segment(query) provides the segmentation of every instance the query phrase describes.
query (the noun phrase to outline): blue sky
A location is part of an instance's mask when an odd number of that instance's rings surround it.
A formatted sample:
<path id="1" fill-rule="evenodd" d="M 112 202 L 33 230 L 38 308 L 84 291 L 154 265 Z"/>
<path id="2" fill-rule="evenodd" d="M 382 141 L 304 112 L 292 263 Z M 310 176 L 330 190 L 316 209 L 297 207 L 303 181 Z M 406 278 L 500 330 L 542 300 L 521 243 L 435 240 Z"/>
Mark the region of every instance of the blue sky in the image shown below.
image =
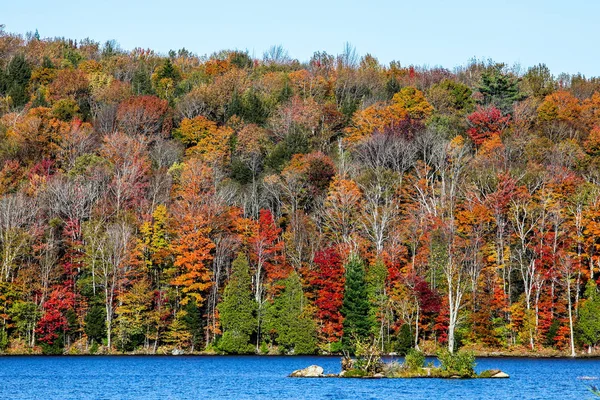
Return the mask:
<path id="1" fill-rule="evenodd" d="M 519 63 L 524 69 L 540 62 L 546 63 L 555 75 L 561 72 L 600 76 L 600 55 L 598 41 L 600 0 L 529 0 L 465 1 L 417 0 L 325 1 L 305 0 L 296 2 L 280 1 L 232 1 L 104 0 L 89 1 L 41 0 L 18 1 L 0 0 L 0 21 L 8 32 L 23 33 L 37 29 L 42 37 L 62 36 L 75 39 L 88 37 L 101 42 L 114 38 L 126 50 L 137 47 L 150 48 L 163 53 L 184 47 L 200 55 L 223 49 L 245 49 L 258 58 L 272 45 L 283 45 L 292 57 L 303 61 L 308 60 L 314 51 L 323 50 L 331 54 L 341 53 L 345 42 L 350 42 L 361 56 L 369 52 L 385 64 L 397 59 L 403 65 L 439 65 L 449 68 L 464 64 L 471 58 L 490 58 L 510 64 Z"/>

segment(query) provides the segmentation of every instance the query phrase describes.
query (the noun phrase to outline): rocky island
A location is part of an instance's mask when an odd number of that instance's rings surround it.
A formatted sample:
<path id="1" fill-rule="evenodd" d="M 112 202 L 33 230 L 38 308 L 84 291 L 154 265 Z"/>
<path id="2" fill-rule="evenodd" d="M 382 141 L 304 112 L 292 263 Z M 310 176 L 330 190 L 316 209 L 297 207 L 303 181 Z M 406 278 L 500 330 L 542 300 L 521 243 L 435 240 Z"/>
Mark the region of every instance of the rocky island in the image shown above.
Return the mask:
<path id="1" fill-rule="evenodd" d="M 422 352 L 413 349 L 407 353 L 403 363 L 395 361 L 387 363 L 382 361 L 381 357 L 375 353 L 371 354 L 357 352 L 356 358 L 345 354 L 341 361 L 341 372 L 337 374 L 324 374 L 323 368 L 317 365 L 312 365 L 303 369 L 293 371 L 289 376 L 304 378 L 428 378 L 460 379 L 481 378 L 510 378 L 507 373 L 496 369 L 483 371 L 478 374 L 474 371 L 475 359 L 471 352 L 462 352 L 452 353 L 445 351 L 438 353 L 439 367 L 432 362 L 426 364 L 425 356 Z"/>

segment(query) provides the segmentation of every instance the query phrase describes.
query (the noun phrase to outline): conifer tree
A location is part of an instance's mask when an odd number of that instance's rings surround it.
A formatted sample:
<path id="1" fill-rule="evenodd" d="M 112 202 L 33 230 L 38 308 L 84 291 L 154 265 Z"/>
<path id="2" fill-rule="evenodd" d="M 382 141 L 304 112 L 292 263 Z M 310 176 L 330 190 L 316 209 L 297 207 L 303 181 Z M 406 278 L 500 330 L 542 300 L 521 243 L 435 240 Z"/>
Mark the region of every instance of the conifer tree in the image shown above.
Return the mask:
<path id="1" fill-rule="evenodd" d="M 218 309 L 223 330 L 223 335 L 219 343 L 220 349 L 228 353 L 235 353 L 240 354 L 252 352 L 254 348 L 250 343 L 250 337 L 255 331 L 257 324 L 256 318 L 257 304 L 253 295 L 248 260 L 241 252 L 232 264 L 232 273 L 229 282 L 225 288 L 223 300 Z"/>
<path id="2" fill-rule="evenodd" d="M 350 343 L 354 340 L 363 340 L 369 336 L 372 324 L 369 316 L 370 306 L 368 298 L 368 292 L 365 277 L 365 267 L 363 261 L 356 255 L 351 255 L 345 267 L 346 271 L 345 289 L 344 300 L 342 308 L 342 313 L 344 317 L 343 330 L 343 344 L 348 348 Z"/>
<path id="3" fill-rule="evenodd" d="M 579 315 L 578 328 L 580 339 L 584 344 L 588 346 L 588 352 L 591 352 L 591 348 L 599 342 L 600 338 L 600 295 L 598 294 L 597 287 L 593 279 L 590 279 L 587 284 L 585 292 L 586 300 L 579 310 Z"/>
<path id="4" fill-rule="evenodd" d="M 488 68 L 488 70 L 482 74 L 479 90 L 483 97 L 483 105 L 492 105 L 498 108 L 505 114 L 512 112 L 513 103 L 522 99 L 522 96 L 519 90 L 518 84 L 518 80 L 514 77 L 503 72 L 504 64 L 497 64 Z"/>
<path id="5" fill-rule="evenodd" d="M 267 332 L 274 332 L 276 341 L 279 346 L 281 351 L 289 351 L 293 350 L 294 354 L 311 354 L 315 352 L 316 348 L 316 326 L 311 317 L 306 315 L 305 308 L 306 304 L 299 276 L 294 272 L 289 277 L 281 281 L 283 288 L 280 294 L 268 307 L 265 314 L 265 327 Z"/>
<path id="6" fill-rule="evenodd" d="M 6 90 L 6 94 L 11 97 L 13 106 L 17 107 L 21 107 L 26 104 L 29 99 L 27 88 L 31 75 L 31 67 L 23 55 L 17 55 L 9 62 L 5 79 Z"/>

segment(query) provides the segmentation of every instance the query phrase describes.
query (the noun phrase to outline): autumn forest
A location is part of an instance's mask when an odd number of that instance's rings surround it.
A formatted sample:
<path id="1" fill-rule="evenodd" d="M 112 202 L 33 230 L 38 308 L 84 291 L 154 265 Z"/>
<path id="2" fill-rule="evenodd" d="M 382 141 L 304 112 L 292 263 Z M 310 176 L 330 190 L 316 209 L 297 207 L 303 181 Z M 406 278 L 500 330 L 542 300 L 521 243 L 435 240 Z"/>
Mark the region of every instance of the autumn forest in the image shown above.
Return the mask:
<path id="1" fill-rule="evenodd" d="M 402 354 L 415 347 L 431 354 L 441 348 L 517 354 L 594 354 L 600 338 L 600 200 L 600 79 L 558 73 L 541 64 L 525 69 L 488 60 L 473 60 L 453 69 L 380 63 L 373 55 L 359 55 L 350 44 L 336 55 L 316 51 L 309 61 L 293 60 L 282 46 L 273 46 L 261 58 L 240 50 L 226 50 L 202 57 L 183 49 L 161 55 L 149 49 L 122 50 L 117 43 L 12 34 L 0 27 L 0 354 L 191 353 L 329 354 L 352 348 L 356 341 L 372 341 L 384 352 Z"/>

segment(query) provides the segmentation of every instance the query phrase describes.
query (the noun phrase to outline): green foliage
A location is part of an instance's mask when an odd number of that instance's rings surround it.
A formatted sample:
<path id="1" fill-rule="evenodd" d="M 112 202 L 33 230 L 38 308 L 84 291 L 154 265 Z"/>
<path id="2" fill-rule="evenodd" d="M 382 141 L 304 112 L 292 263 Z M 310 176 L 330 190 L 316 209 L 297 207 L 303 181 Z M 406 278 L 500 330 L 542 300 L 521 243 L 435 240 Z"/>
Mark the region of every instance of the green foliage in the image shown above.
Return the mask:
<path id="1" fill-rule="evenodd" d="M 131 84 L 132 88 L 132 92 L 136 95 L 151 95 L 155 94 L 152 84 L 151 78 L 151 74 L 145 67 L 141 67 L 134 72 Z"/>
<path id="2" fill-rule="evenodd" d="M 250 354 L 255 352 L 255 347 L 249 343 L 249 335 L 236 331 L 231 330 L 229 331 L 225 331 L 224 333 L 217 343 L 217 347 L 222 351 L 226 353 L 233 354 Z"/>
<path id="3" fill-rule="evenodd" d="M 351 255 L 345 267 L 346 271 L 345 289 L 343 305 L 341 311 L 344 317 L 343 326 L 344 335 L 343 340 L 346 346 L 350 346 L 351 339 L 358 340 L 362 340 L 367 338 L 371 331 L 372 321 L 369 315 L 370 304 L 369 306 L 367 287 L 365 279 L 365 267 L 363 261 L 356 255 Z"/>
<path id="4" fill-rule="evenodd" d="M 519 90 L 518 79 L 512 75 L 504 72 L 505 64 L 496 64 L 487 68 L 485 72 L 482 74 L 480 83 L 478 89 L 482 96 L 482 105 L 492 105 L 496 107 L 506 114 L 511 112 L 514 102 L 521 100 L 523 97 Z"/>
<path id="5" fill-rule="evenodd" d="M 282 141 L 278 143 L 268 155 L 265 161 L 265 166 L 274 171 L 280 172 L 284 167 L 286 163 L 290 160 L 294 154 L 304 154 L 309 152 L 309 143 L 305 135 L 295 132 L 287 135 Z"/>
<path id="6" fill-rule="evenodd" d="M 405 355 L 404 364 L 409 370 L 417 370 L 421 368 L 425 367 L 425 357 L 424 353 L 418 350 L 414 349 L 410 349 Z"/>
<path id="7" fill-rule="evenodd" d="M 10 313 L 17 329 L 17 333 L 29 343 L 30 343 L 37 323 L 41 315 L 37 305 L 32 302 L 17 301 L 11 306 Z"/>
<path id="8" fill-rule="evenodd" d="M 396 340 L 395 347 L 395 351 L 400 355 L 405 355 L 413 348 L 414 340 L 413 334 L 411 328 L 408 324 L 403 324 L 401 327 Z"/>
<path id="9" fill-rule="evenodd" d="M 344 376 L 346 378 L 361 378 L 369 376 L 368 372 L 362 369 L 361 369 L 356 368 L 345 371 Z"/>
<path id="10" fill-rule="evenodd" d="M 588 346 L 595 346 L 600 340 L 600 297 L 595 283 L 593 279 L 589 279 L 586 287 L 585 294 L 586 300 L 580 308 L 579 311 L 579 317 L 576 328 L 578 335 L 580 341 Z"/>
<path id="11" fill-rule="evenodd" d="M 523 77 L 522 84 L 524 92 L 537 98 L 542 99 L 553 92 L 555 87 L 554 79 L 548 67 L 544 64 L 538 64 L 538 65 L 530 67 L 527 72 Z"/>
<path id="12" fill-rule="evenodd" d="M 293 351 L 294 354 L 314 354 L 316 350 L 316 327 L 314 321 L 308 316 L 303 313 L 303 305 L 306 304 L 299 276 L 294 272 L 289 277 L 281 281 L 282 290 L 278 296 L 274 299 L 273 303 L 268 305 L 264 317 L 266 331 L 274 335 L 275 341 L 284 351 Z"/>
<path id="13" fill-rule="evenodd" d="M 101 342 L 104 337 L 106 337 L 106 327 L 105 323 L 106 319 L 106 311 L 104 306 L 98 305 L 93 305 L 88 311 L 84 319 L 85 326 L 84 330 L 89 339 L 94 343 Z"/>
<path id="14" fill-rule="evenodd" d="M 9 343 L 8 336 L 5 325 L 3 325 L 1 329 L 0 327 L 0 351 L 1 351 L 5 350 Z"/>
<path id="15" fill-rule="evenodd" d="M 72 99 L 60 99 L 53 105 L 52 109 L 52 113 L 55 118 L 68 122 L 72 120 L 74 116 L 80 111 L 78 103 Z"/>
<path id="16" fill-rule="evenodd" d="M 184 324 L 186 329 L 191 335 L 190 340 L 193 348 L 199 348 L 202 343 L 203 337 L 203 325 L 201 313 L 202 313 L 196 302 L 195 298 L 191 297 L 187 304 L 182 308 L 185 312 L 182 318 Z"/>
<path id="17" fill-rule="evenodd" d="M 31 68 L 29 63 L 25 58 L 23 54 L 18 54 L 12 58 L 8 65 L 6 74 L 4 77 L 4 84 L 6 95 L 10 96 L 13 106 L 18 107 L 24 106 L 29 100 L 27 89 L 31 75 Z"/>
<path id="18" fill-rule="evenodd" d="M 455 375 L 466 378 L 475 376 L 475 357 L 472 352 L 462 351 L 451 353 L 445 348 L 437 352 L 437 356 L 441 364 L 441 369 L 450 376 Z"/>
<path id="19" fill-rule="evenodd" d="M 223 301 L 219 304 L 218 308 L 223 329 L 223 335 L 219 342 L 219 348 L 228 353 L 241 354 L 250 352 L 253 347 L 249 344 L 251 335 L 255 332 L 257 324 L 257 312 L 258 306 L 253 296 L 248 260 L 241 252 L 233 262 L 231 276 L 229 282 L 225 288 L 223 297 Z"/>
<path id="20" fill-rule="evenodd" d="M 226 115 L 227 119 L 234 115 L 236 115 L 241 118 L 247 123 L 263 124 L 269 116 L 269 110 L 264 101 L 255 90 L 250 89 L 241 96 L 237 92 L 234 92 L 231 102 L 227 105 L 227 111 Z"/>

